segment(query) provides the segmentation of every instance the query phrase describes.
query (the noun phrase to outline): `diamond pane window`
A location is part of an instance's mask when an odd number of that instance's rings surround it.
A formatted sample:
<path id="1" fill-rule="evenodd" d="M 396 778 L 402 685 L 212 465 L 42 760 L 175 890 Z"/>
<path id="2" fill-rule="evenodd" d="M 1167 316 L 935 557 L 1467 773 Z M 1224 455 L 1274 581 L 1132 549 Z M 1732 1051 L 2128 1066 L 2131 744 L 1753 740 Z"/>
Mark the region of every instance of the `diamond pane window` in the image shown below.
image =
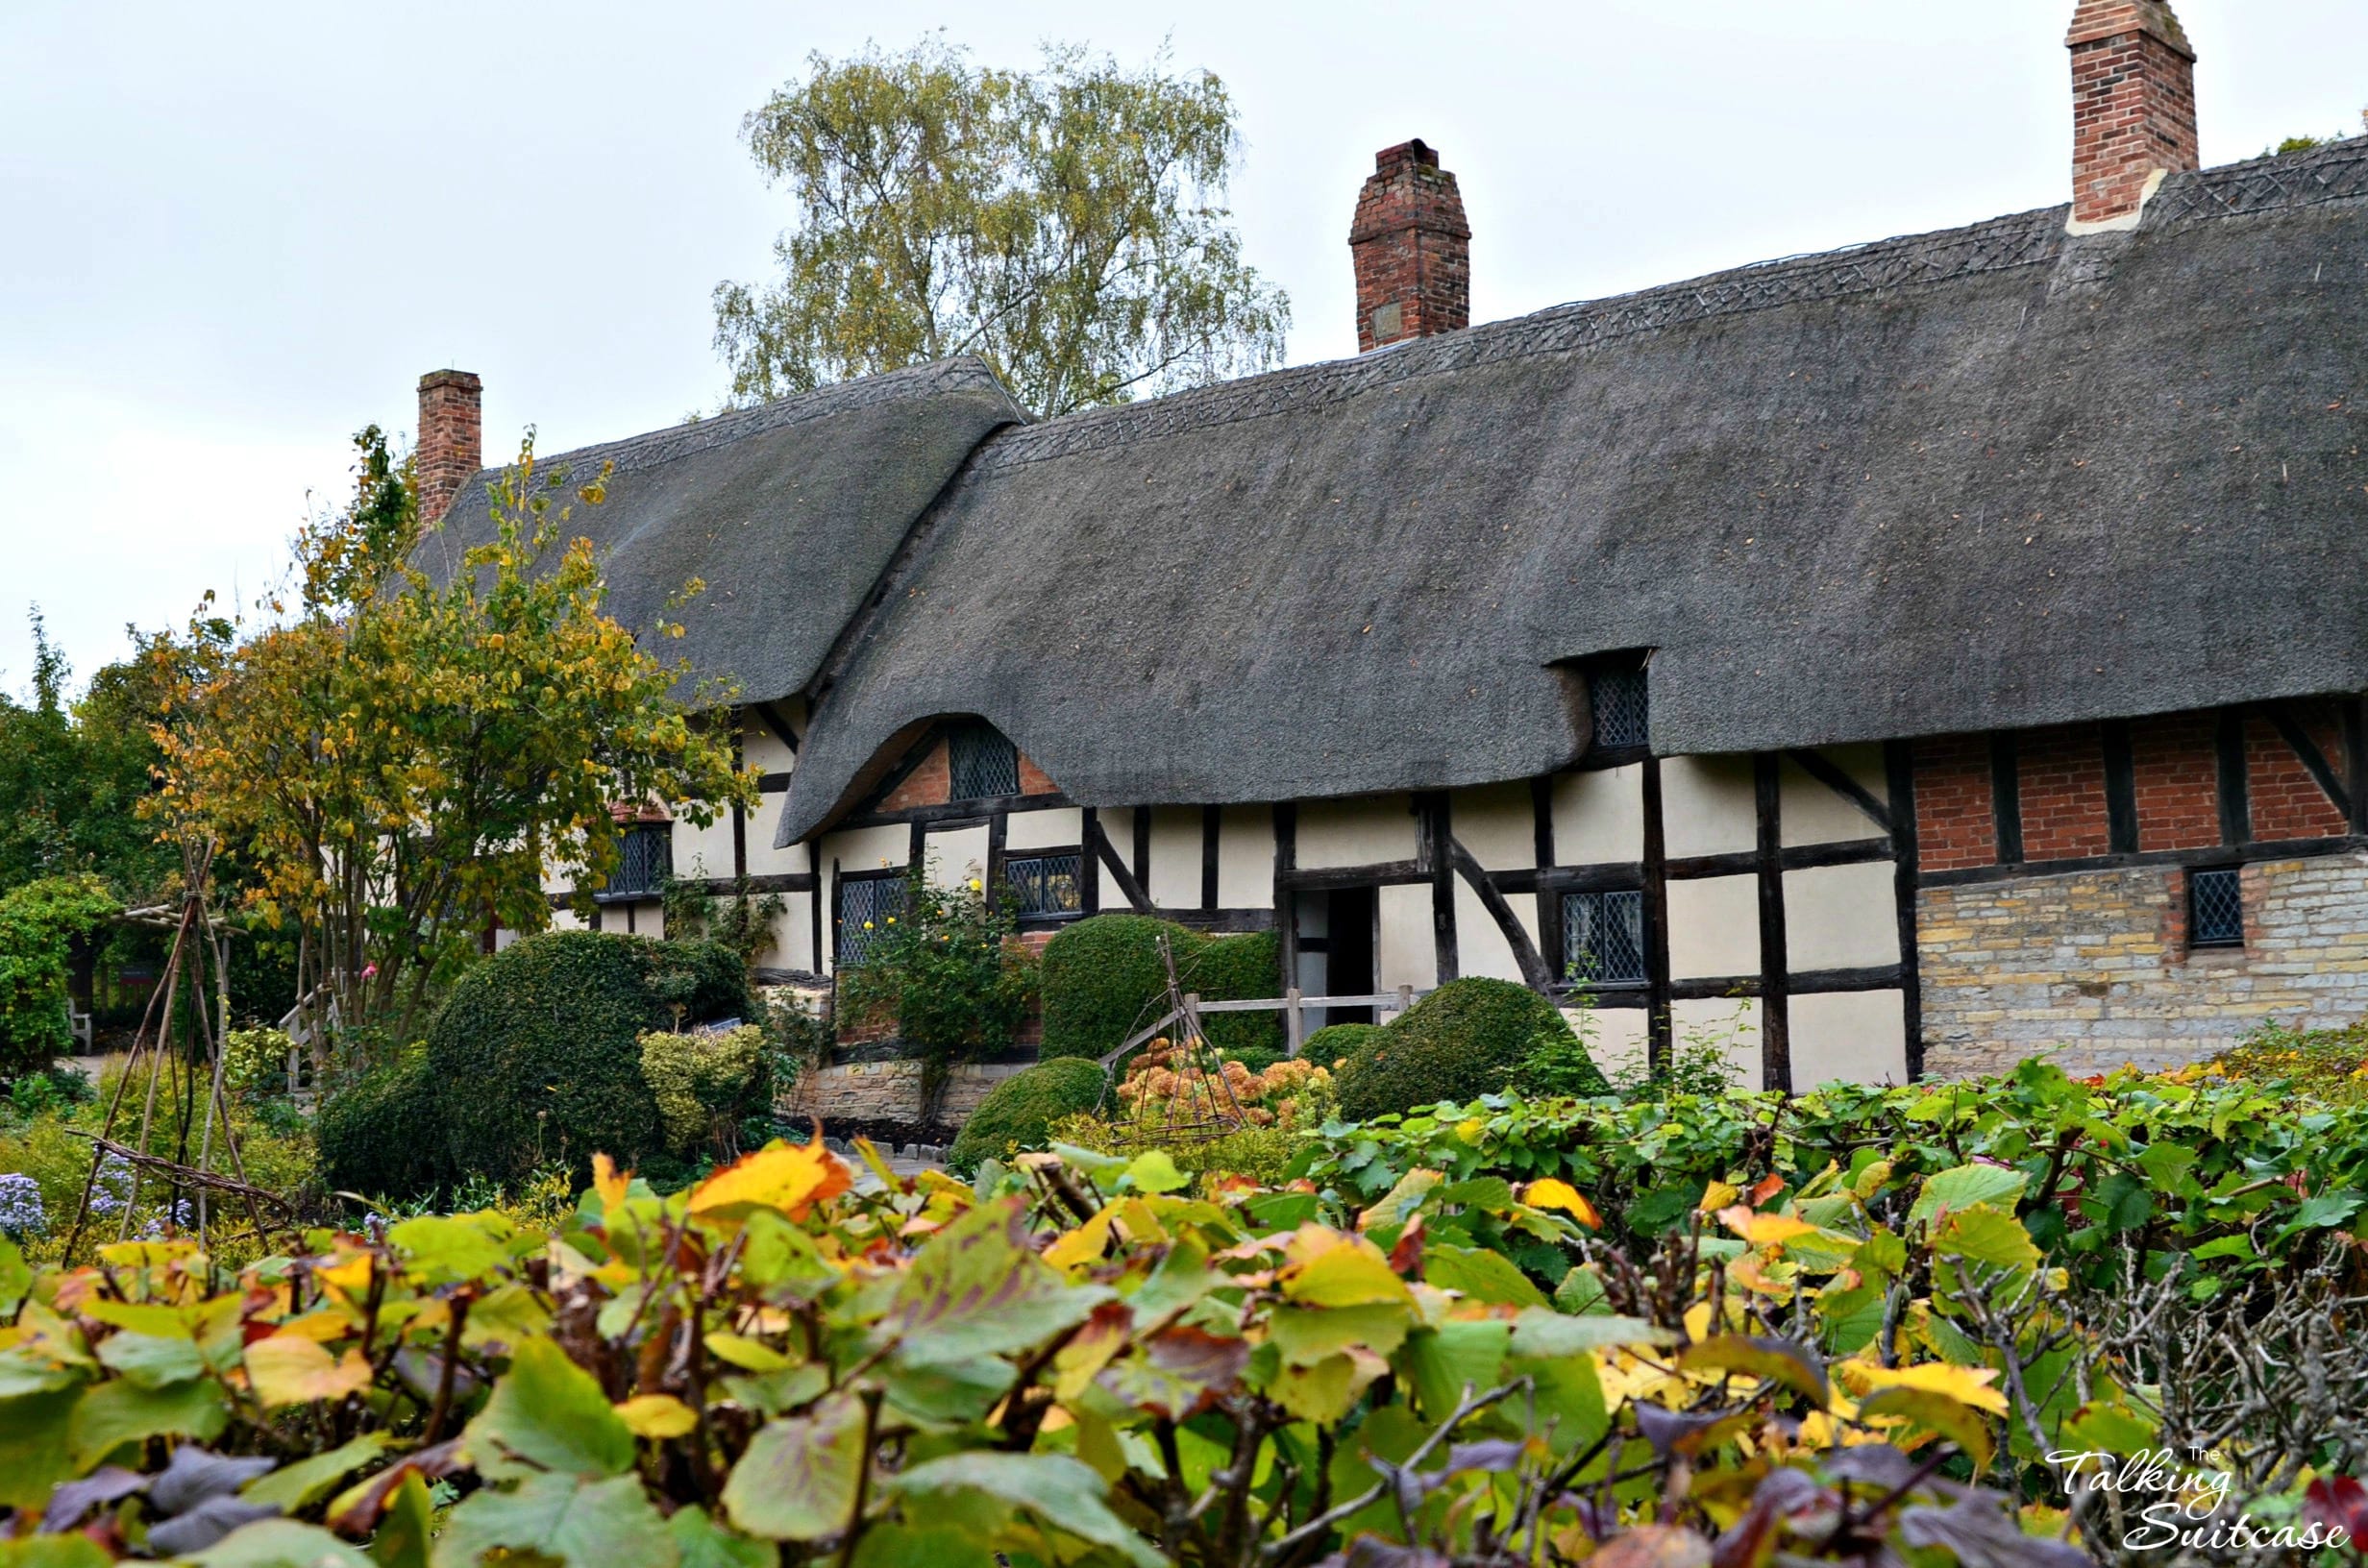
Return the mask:
<path id="1" fill-rule="evenodd" d="M 1566 975 L 1576 982 L 1609 986 L 1640 984 L 1646 979 L 1642 893 L 1639 891 L 1566 894 L 1564 897 L 1564 955 Z"/>
<path id="2" fill-rule="evenodd" d="M 628 829 L 620 840 L 621 862 L 604 892 L 613 895 L 657 894 L 672 876 L 671 823 L 639 824 Z"/>
<path id="3" fill-rule="evenodd" d="M 859 967 L 885 937 L 891 920 L 903 912 L 907 885 L 900 873 L 876 876 L 840 877 L 835 884 L 837 968 L 844 968 Z"/>
<path id="4" fill-rule="evenodd" d="M 1591 676 L 1590 687 L 1594 747 L 1605 750 L 1640 747 L 1649 742 L 1646 672 L 1640 668 L 1597 671 Z"/>
<path id="5" fill-rule="evenodd" d="M 1044 916 L 1081 913 L 1080 852 L 1069 852 L 1007 858 L 1004 863 L 1004 880 L 1012 893 L 1016 913 L 1023 916 Z"/>
<path id="6" fill-rule="evenodd" d="M 1016 749 L 1013 743 L 988 724 L 968 724 L 949 732 L 950 797 L 959 800 L 1012 796 L 1020 793 Z"/>
<path id="7" fill-rule="evenodd" d="M 2240 874 L 2236 870 L 2197 870 L 2190 875 L 2190 945 L 2198 947 L 2242 946 L 2245 940 Z"/>

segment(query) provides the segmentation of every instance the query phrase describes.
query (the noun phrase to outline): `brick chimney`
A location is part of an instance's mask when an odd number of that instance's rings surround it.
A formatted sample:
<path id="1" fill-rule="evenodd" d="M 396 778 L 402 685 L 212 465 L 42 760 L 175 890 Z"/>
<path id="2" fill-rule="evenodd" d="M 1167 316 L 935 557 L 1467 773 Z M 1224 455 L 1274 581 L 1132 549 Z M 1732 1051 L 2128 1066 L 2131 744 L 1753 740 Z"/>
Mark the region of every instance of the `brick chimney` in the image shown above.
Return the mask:
<path id="1" fill-rule="evenodd" d="M 2134 226 L 2143 206 L 2168 173 L 2196 169 L 2200 163 L 2193 51 L 2167 0 L 2080 0 L 2067 40 L 2071 53 L 2075 106 L 2074 193 L 2071 228 L 2076 233 Z"/>
<path id="2" fill-rule="evenodd" d="M 477 374 L 447 369 L 423 375 L 418 384 L 418 427 L 414 460 L 419 492 L 419 514 L 423 527 L 440 522 L 463 485 L 482 469 L 481 382 Z"/>
<path id="3" fill-rule="evenodd" d="M 1464 329 L 1469 322 L 1469 233 L 1455 175 L 1440 169 L 1437 153 L 1418 138 L 1379 152 L 1375 171 L 1361 188 L 1349 240 L 1356 273 L 1359 350 L 1362 354 L 1396 341 Z"/>

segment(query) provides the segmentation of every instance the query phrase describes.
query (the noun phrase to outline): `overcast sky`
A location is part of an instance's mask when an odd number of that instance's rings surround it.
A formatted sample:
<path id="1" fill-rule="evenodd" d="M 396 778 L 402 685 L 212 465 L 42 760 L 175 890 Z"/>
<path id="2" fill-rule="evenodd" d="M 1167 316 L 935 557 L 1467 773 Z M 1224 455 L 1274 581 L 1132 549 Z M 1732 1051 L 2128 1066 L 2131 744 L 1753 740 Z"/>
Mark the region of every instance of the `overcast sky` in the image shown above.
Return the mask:
<path id="1" fill-rule="evenodd" d="M 531 423 L 546 453 L 661 426 L 716 404 L 727 379 L 710 344 L 713 284 L 762 276 L 786 211 L 736 141 L 740 117 L 816 52 L 901 45 L 936 27 L 990 63 L 1025 64 L 1042 39 L 1076 40 L 1137 61 L 1170 39 L 1175 66 L 1216 70 L 1236 95 L 1246 145 L 1232 198 L 1250 260 L 1290 293 L 1295 363 L 1354 352 L 1347 223 L 1376 149 L 1419 135 L 1459 177 L 1473 231 L 1473 316 L 1493 319 L 1760 260 L 2050 206 L 2068 197 L 2067 0 L 1560 0 L 1532 4 L 1202 0 L 1158 3 L 731 0 L 188 5 L 185 0 L 0 0 L 0 690 L 21 692 L 30 673 L 26 609 L 37 600 L 81 677 L 124 650 L 123 625 L 177 625 L 206 587 L 248 599 L 277 573 L 309 497 L 332 502 L 345 490 L 351 431 L 372 420 L 408 432 L 421 371 L 454 365 L 484 376 L 487 456 L 502 456 Z M 2368 7 L 2359 0 L 2179 0 L 2199 63 L 2205 161 L 2248 159 L 2287 134 L 2356 130 L 2368 90 Z"/>

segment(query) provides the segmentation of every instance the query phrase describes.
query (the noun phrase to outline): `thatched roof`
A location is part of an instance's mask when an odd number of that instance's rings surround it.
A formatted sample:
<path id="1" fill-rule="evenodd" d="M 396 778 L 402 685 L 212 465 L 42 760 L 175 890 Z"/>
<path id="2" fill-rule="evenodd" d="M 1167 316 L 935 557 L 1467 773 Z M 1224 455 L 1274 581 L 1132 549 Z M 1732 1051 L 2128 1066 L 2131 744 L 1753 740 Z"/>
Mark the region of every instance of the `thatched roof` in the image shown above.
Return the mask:
<path id="1" fill-rule="evenodd" d="M 734 679 L 745 701 L 773 700 L 803 688 L 886 567 L 916 518 L 988 432 L 1025 417 L 981 361 L 955 358 L 840 385 L 615 443 L 538 459 L 538 469 L 566 472 L 575 486 L 596 478 L 604 461 L 616 465 L 604 505 L 575 507 L 568 530 L 590 538 L 604 558 L 608 613 L 637 632 L 667 617 L 685 625 L 684 638 L 656 651 L 688 658 L 698 675 Z M 462 549 L 492 537 L 488 486 L 501 476 L 490 469 L 460 490 L 444 529 L 421 547 L 431 570 L 447 569 Z M 673 602 L 693 577 L 707 586 L 685 604 Z"/>
<path id="2" fill-rule="evenodd" d="M 2063 208 L 1712 277 L 1160 400 L 1006 429 L 985 442 L 932 507 L 834 665 L 778 828 L 788 843 L 850 807 L 882 745 L 936 714 L 983 715 L 1084 803 L 1249 801 L 1507 780 L 1568 763 L 1583 744 L 1560 664 L 1613 649 L 1652 649 L 1652 744 L 1664 753 L 1734 751 L 2049 723 L 2368 687 L 2368 140 L 2170 180 L 2135 233 L 2067 238 Z"/>

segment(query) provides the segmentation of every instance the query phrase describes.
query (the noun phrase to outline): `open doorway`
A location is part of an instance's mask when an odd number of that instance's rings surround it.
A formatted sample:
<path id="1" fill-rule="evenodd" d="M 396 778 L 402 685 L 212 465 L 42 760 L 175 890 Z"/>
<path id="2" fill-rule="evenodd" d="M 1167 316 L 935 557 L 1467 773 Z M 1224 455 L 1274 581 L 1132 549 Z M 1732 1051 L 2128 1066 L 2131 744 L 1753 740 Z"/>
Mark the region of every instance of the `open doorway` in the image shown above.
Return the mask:
<path id="1" fill-rule="evenodd" d="M 1363 887 L 1299 894 L 1294 902 L 1297 953 L 1297 984 L 1303 995 L 1372 995 L 1375 988 L 1375 951 L 1378 906 L 1376 888 Z M 1332 1024 L 1374 1022 L 1373 1007 L 1309 1009 L 1305 1025 L 1310 1031 Z"/>

